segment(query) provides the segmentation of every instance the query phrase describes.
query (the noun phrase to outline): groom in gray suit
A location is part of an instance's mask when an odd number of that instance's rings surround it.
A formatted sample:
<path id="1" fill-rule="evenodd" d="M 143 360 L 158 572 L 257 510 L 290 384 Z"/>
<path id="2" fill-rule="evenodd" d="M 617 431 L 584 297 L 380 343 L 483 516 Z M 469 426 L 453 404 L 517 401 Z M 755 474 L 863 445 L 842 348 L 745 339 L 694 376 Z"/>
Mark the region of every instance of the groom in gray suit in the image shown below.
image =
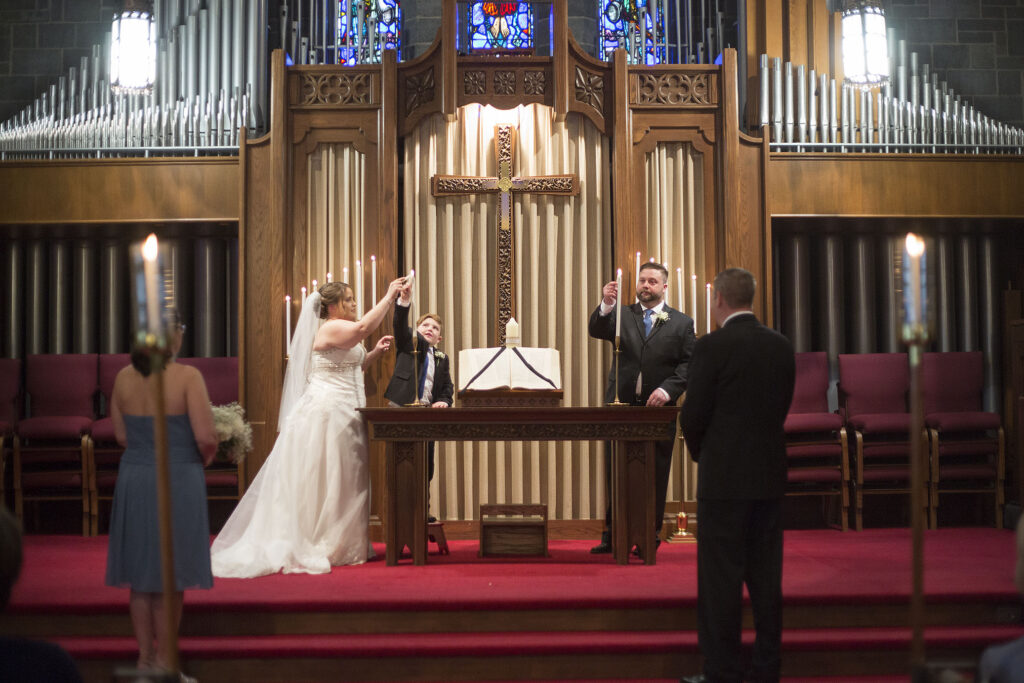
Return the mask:
<path id="1" fill-rule="evenodd" d="M 655 407 L 675 403 L 687 387 L 687 366 L 696 341 L 693 318 L 666 305 L 664 299 L 668 284 L 668 270 L 660 264 L 649 262 L 642 265 L 638 274 L 637 293 L 638 302 L 623 308 L 620 329 L 620 356 L 618 366 L 618 400 L 631 405 Z M 662 525 L 673 449 L 675 438 L 656 443 L 656 527 L 652 532 L 652 542 L 657 546 Z M 614 281 L 604 285 L 602 302 L 592 314 L 589 323 L 590 337 L 614 342 L 616 322 L 614 311 L 618 294 L 617 285 Z M 604 530 L 599 544 L 591 549 L 591 553 L 608 553 L 612 551 L 610 532 L 611 507 L 610 484 L 610 443 L 605 443 L 605 465 L 607 501 Z M 616 394 L 615 362 L 613 358 L 605 394 L 606 403 L 614 401 Z"/>

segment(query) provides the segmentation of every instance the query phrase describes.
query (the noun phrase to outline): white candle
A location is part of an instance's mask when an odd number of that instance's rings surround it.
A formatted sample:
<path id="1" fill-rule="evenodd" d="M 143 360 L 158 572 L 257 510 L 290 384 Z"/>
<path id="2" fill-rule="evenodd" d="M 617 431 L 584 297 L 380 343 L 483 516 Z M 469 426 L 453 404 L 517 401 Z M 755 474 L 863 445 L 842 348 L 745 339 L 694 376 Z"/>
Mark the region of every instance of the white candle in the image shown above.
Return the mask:
<path id="1" fill-rule="evenodd" d="M 925 247 L 923 240 L 913 233 L 908 233 L 906 238 L 904 274 L 904 297 L 905 319 L 906 323 L 913 327 L 921 322 L 923 306 L 921 278 L 922 268 L 922 263 Z"/>
<path id="2" fill-rule="evenodd" d="M 676 268 L 677 278 L 677 293 L 678 299 L 677 304 L 680 310 L 684 310 L 683 287 L 682 276 L 681 272 L 681 268 Z"/>
<path id="3" fill-rule="evenodd" d="M 290 355 L 291 324 L 291 298 L 289 294 L 284 297 L 285 303 L 285 311 L 286 313 L 285 318 L 286 322 L 285 333 L 285 347 L 286 355 Z"/>
<path id="4" fill-rule="evenodd" d="M 638 250 L 635 255 L 635 283 L 638 284 L 639 282 L 639 276 L 641 260 L 641 254 Z"/>
<path id="5" fill-rule="evenodd" d="M 620 267 L 617 271 L 616 284 L 617 284 L 616 297 L 616 310 L 615 333 L 616 338 L 620 338 L 621 324 L 621 304 L 622 282 L 622 270 Z"/>
<path id="6" fill-rule="evenodd" d="M 692 274 L 691 279 L 691 308 L 692 316 L 696 324 L 698 308 L 697 307 L 697 278 L 696 274 Z"/>
<path id="7" fill-rule="evenodd" d="M 519 346 L 521 341 L 520 338 L 520 326 L 513 316 L 506 324 L 505 334 L 507 347 Z"/>
<path id="8" fill-rule="evenodd" d="M 163 328 L 160 311 L 160 296 L 158 290 L 157 263 L 159 252 L 156 235 L 151 233 L 146 240 L 142 248 L 143 264 L 146 293 L 146 328 L 148 333 L 153 335 L 159 341 L 163 333 Z"/>
<path id="9" fill-rule="evenodd" d="M 706 285 L 706 332 L 711 333 L 711 308 L 712 286 L 709 282 Z"/>
<path id="10" fill-rule="evenodd" d="M 360 282 L 362 278 L 361 262 L 358 258 L 355 263 L 355 271 L 352 286 L 357 305 L 357 319 L 362 318 L 362 299 L 360 295 Z"/>
<path id="11" fill-rule="evenodd" d="M 342 273 L 342 282 L 346 283 L 351 285 L 351 282 L 349 278 L 349 267 L 345 266 Z"/>
<path id="12" fill-rule="evenodd" d="M 412 288 L 415 276 L 415 270 L 411 269 L 406 277 L 405 284 L 410 287 L 410 298 L 409 302 L 411 307 L 414 298 L 414 294 Z"/>
<path id="13" fill-rule="evenodd" d="M 318 291 L 318 282 L 315 278 L 312 281 L 312 290 L 310 291 L 314 292 Z"/>
<path id="14" fill-rule="evenodd" d="M 327 283 L 331 283 L 333 281 L 332 274 L 331 272 L 327 272 L 326 277 L 326 281 Z"/>
<path id="15" fill-rule="evenodd" d="M 375 255 L 371 255 L 371 302 L 376 305 L 377 299 L 377 263 Z"/>
<path id="16" fill-rule="evenodd" d="M 307 289 L 305 286 L 301 287 L 301 302 L 304 307 L 304 305 L 307 295 Z"/>

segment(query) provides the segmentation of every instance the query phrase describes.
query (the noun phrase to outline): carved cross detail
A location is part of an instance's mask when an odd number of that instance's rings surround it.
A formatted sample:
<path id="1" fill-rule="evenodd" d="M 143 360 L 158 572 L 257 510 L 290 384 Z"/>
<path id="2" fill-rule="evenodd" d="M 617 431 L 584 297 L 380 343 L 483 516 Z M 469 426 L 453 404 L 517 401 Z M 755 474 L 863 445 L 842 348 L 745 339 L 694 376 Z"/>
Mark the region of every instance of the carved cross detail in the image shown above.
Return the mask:
<path id="1" fill-rule="evenodd" d="M 513 290 L 514 256 L 514 236 L 512 196 L 516 193 L 526 193 L 574 196 L 579 192 L 578 177 L 574 174 L 523 177 L 513 176 L 513 167 L 516 130 L 510 126 L 497 126 L 495 137 L 495 150 L 498 172 L 497 177 L 485 177 L 434 175 L 431 182 L 432 194 L 436 197 L 475 194 L 499 194 L 497 258 L 497 321 L 496 337 L 498 347 L 505 344 L 505 327 L 509 319 L 515 315 Z"/>

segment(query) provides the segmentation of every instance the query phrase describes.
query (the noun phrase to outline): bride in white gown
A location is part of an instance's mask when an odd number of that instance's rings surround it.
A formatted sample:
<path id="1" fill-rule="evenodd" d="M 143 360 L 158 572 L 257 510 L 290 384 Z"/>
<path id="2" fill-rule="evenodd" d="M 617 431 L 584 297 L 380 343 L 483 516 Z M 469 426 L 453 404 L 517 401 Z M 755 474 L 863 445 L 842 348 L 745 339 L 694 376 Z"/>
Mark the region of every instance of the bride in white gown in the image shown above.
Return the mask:
<path id="1" fill-rule="evenodd" d="M 361 343 L 386 318 L 405 278 L 393 281 L 384 297 L 358 321 L 352 288 L 342 283 L 328 283 L 306 299 L 296 328 L 282 396 L 278 440 L 261 469 L 211 547 L 213 575 L 220 577 L 253 577 L 275 573 L 327 573 L 332 566 L 364 563 L 373 553 L 368 534 L 370 508 L 367 436 L 362 416 L 355 409 L 366 406 L 362 370 L 390 346 L 392 338 L 385 335 L 368 354 Z"/>

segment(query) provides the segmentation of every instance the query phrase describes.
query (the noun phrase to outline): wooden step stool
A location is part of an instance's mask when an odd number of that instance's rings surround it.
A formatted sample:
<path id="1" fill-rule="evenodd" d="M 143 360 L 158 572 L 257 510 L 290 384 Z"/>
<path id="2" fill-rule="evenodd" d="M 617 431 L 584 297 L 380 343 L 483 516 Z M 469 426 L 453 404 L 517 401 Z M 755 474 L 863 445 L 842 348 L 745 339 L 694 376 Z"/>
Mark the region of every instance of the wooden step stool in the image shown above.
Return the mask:
<path id="1" fill-rule="evenodd" d="M 443 527 L 443 523 L 439 522 L 432 522 L 427 525 L 428 540 L 437 544 L 439 553 L 443 555 L 449 555 L 450 553 Z"/>
<path id="2" fill-rule="evenodd" d="M 498 555 L 548 556 L 547 506 L 542 504 L 482 504 L 479 509 L 480 533 L 479 558 Z"/>

